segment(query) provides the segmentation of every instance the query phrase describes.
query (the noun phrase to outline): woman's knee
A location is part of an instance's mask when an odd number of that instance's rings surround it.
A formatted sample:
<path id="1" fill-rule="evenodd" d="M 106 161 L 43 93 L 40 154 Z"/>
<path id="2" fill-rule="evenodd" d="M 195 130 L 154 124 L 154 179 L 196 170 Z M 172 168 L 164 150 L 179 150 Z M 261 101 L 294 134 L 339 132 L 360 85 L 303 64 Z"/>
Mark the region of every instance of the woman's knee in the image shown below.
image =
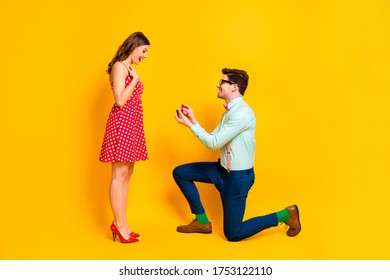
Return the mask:
<path id="1" fill-rule="evenodd" d="M 112 180 L 117 181 L 125 182 L 129 180 L 132 174 L 133 169 L 131 166 L 123 165 L 118 165 L 113 167 L 112 176 Z"/>

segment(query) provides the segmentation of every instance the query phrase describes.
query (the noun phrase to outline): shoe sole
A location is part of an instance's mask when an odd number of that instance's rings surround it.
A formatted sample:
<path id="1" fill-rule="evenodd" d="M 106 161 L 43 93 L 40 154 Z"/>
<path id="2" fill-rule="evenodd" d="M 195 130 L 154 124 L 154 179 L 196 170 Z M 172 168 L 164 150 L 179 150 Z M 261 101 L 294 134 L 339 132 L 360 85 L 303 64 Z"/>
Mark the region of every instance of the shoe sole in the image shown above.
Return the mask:
<path id="1" fill-rule="evenodd" d="M 210 234 L 213 232 L 211 231 L 206 231 L 208 232 L 202 231 L 181 231 L 177 229 L 177 232 L 182 233 L 189 233 L 187 234 L 192 233 L 208 234 Z"/>

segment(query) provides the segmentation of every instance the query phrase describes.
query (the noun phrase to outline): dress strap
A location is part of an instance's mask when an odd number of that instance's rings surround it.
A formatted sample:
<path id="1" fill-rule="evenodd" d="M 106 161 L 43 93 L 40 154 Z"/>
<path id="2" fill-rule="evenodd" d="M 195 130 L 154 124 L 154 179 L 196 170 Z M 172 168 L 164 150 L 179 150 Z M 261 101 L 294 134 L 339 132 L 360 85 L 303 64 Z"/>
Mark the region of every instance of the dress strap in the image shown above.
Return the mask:
<path id="1" fill-rule="evenodd" d="M 128 72 L 128 73 L 130 77 L 130 68 L 122 61 L 118 61 L 121 63 L 125 66 Z"/>

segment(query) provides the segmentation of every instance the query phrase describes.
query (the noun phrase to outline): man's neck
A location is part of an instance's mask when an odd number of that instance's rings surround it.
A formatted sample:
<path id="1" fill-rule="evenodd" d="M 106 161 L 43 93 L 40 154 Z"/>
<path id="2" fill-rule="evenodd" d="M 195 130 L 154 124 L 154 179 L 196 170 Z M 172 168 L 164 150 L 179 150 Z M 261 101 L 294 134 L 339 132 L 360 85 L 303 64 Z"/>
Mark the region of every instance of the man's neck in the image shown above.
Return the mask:
<path id="1" fill-rule="evenodd" d="M 237 98 L 242 97 L 242 95 L 240 94 L 237 94 L 230 96 L 226 98 L 225 99 L 226 106 L 228 104 L 232 101 Z"/>

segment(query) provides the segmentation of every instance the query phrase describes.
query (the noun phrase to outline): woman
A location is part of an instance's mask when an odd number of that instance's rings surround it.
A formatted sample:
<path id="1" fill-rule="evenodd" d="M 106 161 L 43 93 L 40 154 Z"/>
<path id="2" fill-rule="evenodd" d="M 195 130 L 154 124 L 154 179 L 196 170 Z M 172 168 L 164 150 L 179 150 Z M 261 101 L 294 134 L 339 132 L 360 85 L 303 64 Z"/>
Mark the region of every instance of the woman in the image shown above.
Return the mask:
<path id="1" fill-rule="evenodd" d="M 140 235 L 131 231 L 127 223 L 126 215 L 129 181 L 133 172 L 135 161 L 148 160 L 148 155 L 145 141 L 143 121 L 143 113 L 141 97 L 143 90 L 143 85 L 139 78 L 137 73 L 131 64 L 139 64 L 142 60 L 146 58 L 150 43 L 143 33 L 139 32 L 135 32 L 128 37 L 122 44 L 108 66 L 107 72 L 110 76 L 110 81 L 115 101 L 107 121 L 105 134 L 100 155 L 100 162 L 112 162 L 112 177 L 110 185 L 110 202 L 114 216 L 114 220 L 111 226 L 114 242 L 117 235 L 122 243 L 130 243 L 137 242 Z"/>

